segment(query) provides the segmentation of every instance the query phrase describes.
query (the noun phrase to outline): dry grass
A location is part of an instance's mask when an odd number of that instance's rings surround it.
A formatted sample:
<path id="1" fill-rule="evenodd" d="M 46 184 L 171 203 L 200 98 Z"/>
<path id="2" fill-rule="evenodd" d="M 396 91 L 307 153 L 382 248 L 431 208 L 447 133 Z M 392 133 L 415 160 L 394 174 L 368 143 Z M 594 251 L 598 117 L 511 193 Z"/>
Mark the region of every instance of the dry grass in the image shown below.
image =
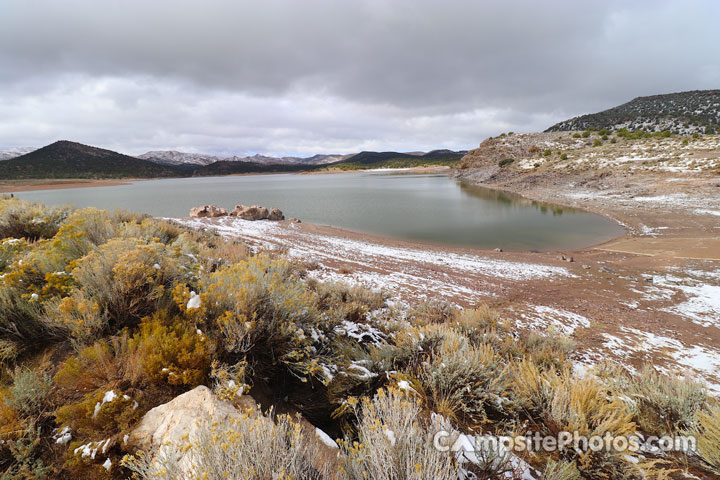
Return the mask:
<path id="1" fill-rule="evenodd" d="M 380 390 L 372 400 L 364 399 L 358 412 L 357 441 L 347 439 L 341 442 L 342 449 L 346 456 L 343 465 L 343 473 L 351 480 L 372 479 L 376 480 L 417 479 L 454 480 L 458 478 L 458 467 L 452 457 L 431 447 L 434 433 L 428 421 L 423 419 L 421 407 L 413 398 L 394 390 L 387 391 Z"/>

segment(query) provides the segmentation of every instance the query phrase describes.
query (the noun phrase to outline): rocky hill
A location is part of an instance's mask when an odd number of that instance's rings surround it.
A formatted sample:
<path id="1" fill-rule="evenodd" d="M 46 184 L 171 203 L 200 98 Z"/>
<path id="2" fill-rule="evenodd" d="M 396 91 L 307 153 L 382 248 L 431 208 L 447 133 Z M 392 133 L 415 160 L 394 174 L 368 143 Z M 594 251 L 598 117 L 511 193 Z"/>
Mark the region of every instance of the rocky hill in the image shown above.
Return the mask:
<path id="1" fill-rule="evenodd" d="M 714 133 L 720 130 L 720 90 L 704 90 L 640 97 L 618 106 L 601 112 L 579 116 L 556 124 L 545 131 L 549 132 L 583 130 L 590 128 L 617 130 L 624 128 L 631 130 L 661 131 L 669 130 L 675 133 Z"/>
<path id="2" fill-rule="evenodd" d="M 57 178 L 140 178 L 180 176 L 181 172 L 169 166 L 160 165 L 149 161 L 129 156 L 112 151 L 68 141 L 57 141 L 57 142 L 23 155 L 0 163 L 0 179 Z"/>
<path id="3" fill-rule="evenodd" d="M 402 153 L 389 151 L 387 152 L 380 152 L 364 151 L 349 157 L 340 162 L 333 163 L 332 166 L 337 168 L 349 170 L 356 169 L 379 168 L 402 168 L 435 165 L 455 165 L 468 151 L 456 151 L 444 150 L 435 150 L 428 152 L 420 152 Z"/>

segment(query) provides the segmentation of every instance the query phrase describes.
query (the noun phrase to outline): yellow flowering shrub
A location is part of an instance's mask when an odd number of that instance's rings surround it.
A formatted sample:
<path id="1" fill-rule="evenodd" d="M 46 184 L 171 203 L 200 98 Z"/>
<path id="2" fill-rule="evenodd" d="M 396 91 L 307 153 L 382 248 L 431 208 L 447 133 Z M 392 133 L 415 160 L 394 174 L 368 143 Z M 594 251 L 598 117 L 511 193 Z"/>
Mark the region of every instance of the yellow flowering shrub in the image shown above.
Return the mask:
<path id="1" fill-rule="evenodd" d="M 30 248 L 30 244 L 24 238 L 17 238 L 9 237 L 11 238 L 6 238 L 0 241 L 0 271 L 3 271 Z"/>
<path id="2" fill-rule="evenodd" d="M 165 382 L 171 385 L 182 385 L 193 387 L 206 381 L 210 370 L 211 354 L 213 350 L 213 345 L 206 335 L 192 326 L 182 322 L 182 318 L 175 318 L 166 323 L 164 314 L 157 314 L 150 318 L 144 319 L 140 326 L 140 330 L 130 342 L 137 343 L 139 352 L 143 359 L 144 371 L 150 381 L 157 382 Z"/>
<path id="3" fill-rule="evenodd" d="M 257 360 L 265 359 L 269 365 L 283 363 L 299 375 L 308 375 L 314 369 L 311 329 L 322 329 L 323 318 L 318 313 L 315 296 L 300 279 L 293 275 L 291 264 L 284 260 L 273 259 L 266 255 L 257 255 L 245 261 L 217 270 L 201 280 L 198 305 L 192 305 L 191 294 L 187 288 L 176 290 L 175 297 L 179 307 L 191 318 L 202 319 L 218 331 L 220 336 L 219 345 L 227 352 L 240 357 L 250 354 Z"/>
<path id="4" fill-rule="evenodd" d="M 85 297 L 82 291 L 75 290 L 71 295 L 56 301 L 47 304 L 45 316 L 48 322 L 53 321 L 68 332 L 69 337 L 82 345 L 98 338 L 107 330 L 108 322 L 107 314 L 101 310 L 97 302 Z"/>
<path id="5" fill-rule="evenodd" d="M 182 256 L 178 250 L 157 242 L 144 243 L 138 240 L 128 239 L 113 239 L 97 248 L 84 257 L 78 260 L 72 274 L 76 282 L 89 298 L 96 302 L 103 313 L 107 313 L 110 322 L 116 326 L 136 323 L 143 317 L 172 304 L 171 293 L 176 281 L 187 276 L 190 269 L 185 264 L 191 263 L 187 258 Z"/>
<path id="6" fill-rule="evenodd" d="M 56 234 L 61 224 L 70 212 L 69 207 L 50 207 L 13 198 L 0 198 L 0 238 L 24 238 L 30 241 L 34 241 L 43 238 L 50 238 Z"/>

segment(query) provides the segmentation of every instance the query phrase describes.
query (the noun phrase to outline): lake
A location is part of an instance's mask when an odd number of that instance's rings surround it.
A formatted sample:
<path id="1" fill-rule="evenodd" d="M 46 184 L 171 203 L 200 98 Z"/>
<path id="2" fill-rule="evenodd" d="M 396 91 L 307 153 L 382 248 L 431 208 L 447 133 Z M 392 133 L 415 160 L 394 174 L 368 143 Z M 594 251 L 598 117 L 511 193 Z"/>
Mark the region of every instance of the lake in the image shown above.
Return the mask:
<path id="1" fill-rule="evenodd" d="M 578 248 L 597 244 L 621 235 L 624 231 L 619 225 L 603 217 L 573 209 L 532 202 L 518 196 L 460 183 L 446 175 L 430 174 L 402 174 L 382 172 L 354 172 L 336 174 L 306 175 L 284 174 L 170 179 L 139 181 L 127 185 L 23 192 L 15 194 L 23 199 L 57 205 L 67 203 L 80 207 L 90 206 L 111 210 L 118 208 L 147 213 L 155 216 L 178 217 L 187 216 L 191 207 L 213 203 L 231 210 L 236 204 L 257 205 L 280 208 L 287 218 L 296 217 L 306 222 L 430 243 L 516 250 L 545 250 Z"/>

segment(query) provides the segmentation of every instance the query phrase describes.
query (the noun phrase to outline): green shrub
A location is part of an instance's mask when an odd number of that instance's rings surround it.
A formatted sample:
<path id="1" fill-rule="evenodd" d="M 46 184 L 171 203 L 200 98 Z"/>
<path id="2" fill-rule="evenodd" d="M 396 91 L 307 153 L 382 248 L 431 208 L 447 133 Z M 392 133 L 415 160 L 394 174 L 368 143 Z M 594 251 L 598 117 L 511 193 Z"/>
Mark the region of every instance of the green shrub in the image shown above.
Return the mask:
<path id="1" fill-rule="evenodd" d="M 428 446 L 432 445 L 434 433 L 430 424 L 421 414 L 421 408 L 415 399 L 395 390 L 386 391 L 380 390 L 372 400 L 364 398 L 360 406 L 354 407 L 359 420 L 357 427 L 357 441 L 348 438 L 340 442 L 341 450 L 346 454 L 340 458 L 344 476 L 351 480 L 390 480 L 398 478 L 448 480 L 459 478 L 458 468 L 451 456 Z"/>
<path id="2" fill-rule="evenodd" d="M 588 129 L 582 133 L 582 137 L 585 138 L 589 137 L 590 136 L 592 132 Z"/>
<path id="3" fill-rule="evenodd" d="M 602 141 L 598 139 L 596 139 L 593 143 L 593 147 L 597 147 L 602 145 Z"/>
<path id="4" fill-rule="evenodd" d="M 175 297 L 178 305 L 187 315 L 210 328 L 217 329 L 219 334 L 218 347 L 227 352 L 234 361 L 242 360 L 246 355 L 270 371 L 282 364 L 298 376 L 321 374 L 318 362 L 322 357 L 313 348 L 313 333 L 332 331 L 336 320 L 319 314 L 316 295 L 294 274 L 292 264 L 283 260 L 275 260 L 266 255 L 257 255 L 245 261 L 218 270 L 201 280 L 199 297 L 191 302 L 194 293 L 185 288 L 175 289 Z"/>
<path id="5" fill-rule="evenodd" d="M 28 242 L 22 238 L 5 238 L 0 243 L 0 271 L 4 271 L 8 266 L 12 264 L 26 252 L 30 247 Z"/>
<path id="6" fill-rule="evenodd" d="M 511 164 L 516 160 L 512 158 L 506 158 L 498 162 L 498 164 L 499 167 L 504 167 Z"/>
<path id="7" fill-rule="evenodd" d="M 69 209 L 65 207 L 47 207 L 43 205 L 15 199 L 1 199 L 0 204 L 0 238 L 24 238 L 29 241 L 33 241 L 54 236 L 69 213 Z"/>
<path id="8" fill-rule="evenodd" d="M 193 261 L 178 250 L 157 242 L 145 243 L 131 239 L 114 239 L 99 247 L 78 261 L 71 275 L 90 301 L 97 303 L 101 313 L 107 315 L 109 323 L 117 330 L 123 326 L 136 324 L 141 318 L 159 309 L 172 307 L 172 290 L 177 283 L 192 279 Z"/>
<path id="9" fill-rule="evenodd" d="M 33 347 L 61 339 L 65 336 L 65 331 L 59 326 L 49 322 L 45 319 L 42 305 L 32 294 L 24 293 L 21 289 L 0 284 L 0 340 L 13 342 L 18 349 Z"/>
<path id="10" fill-rule="evenodd" d="M 563 160 L 567 160 L 568 157 L 567 153 L 563 153 L 560 155 L 560 159 Z"/>
<path id="11" fill-rule="evenodd" d="M 581 134 L 579 133 L 575 133 L 571 136 L 574 138 L 581 138 Z"/>
<path id="12" fill-rule="evenodd" d="M 9 396 L 5 400 L 8 405 L 25 416 L 37 415 L 47 408 L 49 404 L 48 398 L 51 386 L 51 377 L 45 373 L 35 371 L 26 367 L 18 367 L 13 374 L 13 383 L 9 390 Z"/>
<path id="13" fill-rule="evenodd" d="M 549 149 L 547 149 L 543 152 L 543 156 L 550 156 L 552 154 L 552 150 L 548 148 Z"/>
<path id="14" fill-rule="evenodd" d="M 45 465 L 41 457 L 42 453 L 41 446 L 43 440 L 41 429 L 34 425 L 24 429 L 17 438 L 10 438 L 2 441 L 2 447 L 0 451 L 5 450 L 10 454 L 10 465 L 4 471 L 0 471 L 0 477 L 4 480 L 42 480 L 47 478 L 53 471 L 51 467 Z M 1 469 L 5 465 L 0 465 Z"/>
<path id="15" fill-rule="evenodd" d="M 431 410 L 440 414 L 454 423 L 467 426 L 472 429 L 478 428 L 488 422 L 490 413 L 495 412 L 502 407 L 502 399 L 507 393 L 507 375 L 505 371 L 505 363 L 489 345 L 473 346 L 466 341 L 452 342 L 446 341 L 426 360 L 414 375 L 422 386 L 422 390 L 426 403 Z"/>
<path id="16" fill-rule="evenodd" d="M 648 434 L 656 436 L 673 435 L 679 431 L 692 428 L 696 420 L 696 412 L 702 410 L 708 398 L 704 388 L 697 382 L 689 378 L 682 378 L 660 374 L 651 367 L 646 366 L 635 376 L 631 377 L 628 387 L 628 393 L 635 402 L 634 409 L 636 420 L 642 430 Z"/>

